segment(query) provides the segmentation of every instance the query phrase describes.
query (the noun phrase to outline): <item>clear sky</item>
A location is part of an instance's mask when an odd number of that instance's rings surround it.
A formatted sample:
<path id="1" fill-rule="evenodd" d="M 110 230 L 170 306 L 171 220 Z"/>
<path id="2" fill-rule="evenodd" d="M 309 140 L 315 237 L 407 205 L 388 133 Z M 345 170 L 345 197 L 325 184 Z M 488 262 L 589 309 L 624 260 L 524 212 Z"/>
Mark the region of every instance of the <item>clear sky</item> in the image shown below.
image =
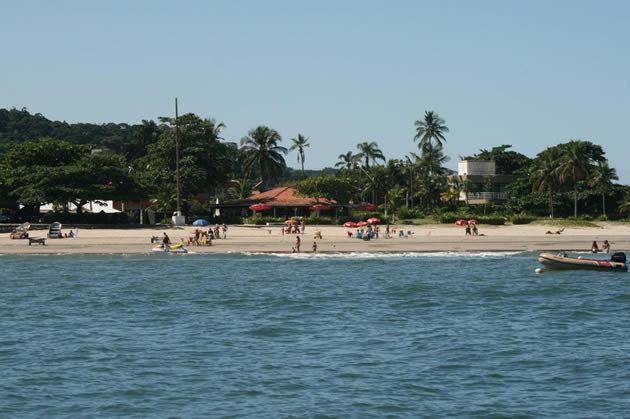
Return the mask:
<path id="1" fill-rule="evenodd" d="M 299 132 L 311 138 L 312 146 L 306 157 L 307 169 L 333 165 L 339 155 L 365 140 L 377 141 L 388 158 L 396 158 L 415 150 L 413 122 L 429 109 L 439 112 L 450 128 L 446 148 L 454 168 L 458 156 L 505 143 L 530 156 L 549 145 L 573 138 L 587 139 L 602 144 L 624 182 L 630 182 L 628 121 L 630 117 L 630 1 L 508 1 L 236 1 L 3 1 L 0 17 L 0 107 L 24 107 L 53 119 L 75 122 L 137 122 L 173 113 L 173 97 L 179 96 L 181 112 L 192 112 L 227 123 L 226 137 L 237 140 L 259 123 L 278 129 L 286 143 Z M 289 165 L 297 166 L 295 153 L 288 156 Z"/>

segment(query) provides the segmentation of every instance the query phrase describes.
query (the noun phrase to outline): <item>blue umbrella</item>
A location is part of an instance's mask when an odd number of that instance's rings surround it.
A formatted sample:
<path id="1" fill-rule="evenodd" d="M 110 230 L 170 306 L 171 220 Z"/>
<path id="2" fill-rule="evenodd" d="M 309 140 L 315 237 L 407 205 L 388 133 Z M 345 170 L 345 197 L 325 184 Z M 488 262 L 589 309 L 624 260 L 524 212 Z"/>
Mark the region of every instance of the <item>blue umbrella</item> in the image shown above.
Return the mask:
<path id="1" fill-rule="evenodd" d="M 197 219 L 191 224 L 194 226 L 207 226 L 210 224 L 209 221 L 208 221 L 204 219 Z"/>

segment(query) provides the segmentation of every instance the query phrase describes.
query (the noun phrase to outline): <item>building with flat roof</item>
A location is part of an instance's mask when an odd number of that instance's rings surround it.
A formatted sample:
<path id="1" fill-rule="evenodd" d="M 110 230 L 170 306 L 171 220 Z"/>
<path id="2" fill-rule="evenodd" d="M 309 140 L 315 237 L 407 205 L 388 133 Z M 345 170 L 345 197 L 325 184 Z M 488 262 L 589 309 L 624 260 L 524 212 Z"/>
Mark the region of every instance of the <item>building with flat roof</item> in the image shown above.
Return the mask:
<path id="1" fill-rule="evenodd" d="M 505 190 L 505 186 L 512 182 L 516 177 L 512 175 L 496 175 L 496 161 L 488 160 L 462 160 L 458 162 L 458 174 L 448 178 L 454 184 L 456 180 L 460 182 L 465 186 L 459 195 L 459 201 L 464 201 L 470 204 L 481 204 L 506 200 L 507 196 Z"/>

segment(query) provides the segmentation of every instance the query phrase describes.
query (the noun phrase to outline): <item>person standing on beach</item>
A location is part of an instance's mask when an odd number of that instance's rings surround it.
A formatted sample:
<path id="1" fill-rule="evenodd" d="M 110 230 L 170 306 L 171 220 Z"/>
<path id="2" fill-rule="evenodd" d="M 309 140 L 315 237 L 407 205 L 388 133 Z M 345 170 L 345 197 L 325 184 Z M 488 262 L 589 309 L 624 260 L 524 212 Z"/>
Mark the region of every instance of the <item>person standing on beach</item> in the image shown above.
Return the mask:
<path id="1" fill-rule="evenodd" d="M 465 236 L 470 236 L 471 234 L 471 227 L 470 225 L 466 225 L 465 230 Z"/>
<path id="2" fill-rule="evenodd" d="M 317 252 L 317 248 L 318 248 L 317 244 L 314 240 L 312 247 L 312 252 L 315 253 Z"/>
<path id="3" fill-rule="evenodd" d="M 224 223 L 223 222 L 222 227 L 223 239 L 226 239 L 227 237 L 227 232 L 228 228 L 226 224 Z"/>
<path id="4" fill-rule="evenodd" d="M 478 236 L 478 228 L 476 224 L 473 224 L 472 229 L 472 235 L 477 236 Z"/>
<path id="5" fill-rule="evenodd" d="M 164 231 L 162 241 L 162 246 L 164 250 L 164 251 L 168 251 L 170 243 L 170 239 L 168 235 Z"/>
<path id="6" fill-rule="evenodd" d="M 301 240 L 299 235 L 297 236 L 296 237 L 296 241 L 295 246 L 296 252 L 298 252 L 299 254 L 300 250 Z"/>

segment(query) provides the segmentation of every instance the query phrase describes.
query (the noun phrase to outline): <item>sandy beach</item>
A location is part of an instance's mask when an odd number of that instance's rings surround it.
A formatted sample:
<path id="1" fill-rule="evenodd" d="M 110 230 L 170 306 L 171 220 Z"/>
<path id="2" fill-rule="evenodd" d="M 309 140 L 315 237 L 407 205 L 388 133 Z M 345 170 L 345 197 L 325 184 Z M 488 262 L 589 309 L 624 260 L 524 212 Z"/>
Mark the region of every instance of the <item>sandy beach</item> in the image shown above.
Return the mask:
<path id="1" fill-rule="evenodd" d="M 597 228 L 567 227 L 561 235 L 546 235 L 546 231 L 558 228 L 541 225 L 480 226 L 480 236 L 465 237 L 462 227 L 441 225 L 401 226 L 405 230 L 414 233 L 409 237 L 380 238 L 368 241 L 347 237 L 347 229 L 337 226 L 307 226 L 305 234 L 301 235 L 303 252 L 311 252 L 315 230 L 321 231 L 322 239 L 317 241 L 319 252 L 420 252 L 443 251 L 527 251 L 550 250 L 587 251 L 594 239 L 601 245 L 602 240 L 610 240 L 613 249 L 625 250 L 630 248 L 630 225 L 615 223 L 599 223 Z M 0 254 L 136 254 L 149 253 L 154 246 L 150 242 L 151 236 L 160 236 L 166 231 L 173 243 L 186 240 L 192 235 L 193 227 L 181 228 L 99 229 L 80 229 L 78 238 L 56 239 L 47 239 L 45 246 L 34 244 L 29 247 L 28 240 L 11 240 L 8 233 L 0 234 Z M 231 225 L 226 239 L 214 240 L 212 246 L 188 246 L 189 252 L 200 253 L 269 252 L 291 252 L 296 239 L 294 235 L 282 235 L 279 227 L 260 227 Z M 46 237 L 46 230 L 34 230 L 30 232 L 31 237 Z M 71 231 L 69 225 L 65 232 Z"/>

